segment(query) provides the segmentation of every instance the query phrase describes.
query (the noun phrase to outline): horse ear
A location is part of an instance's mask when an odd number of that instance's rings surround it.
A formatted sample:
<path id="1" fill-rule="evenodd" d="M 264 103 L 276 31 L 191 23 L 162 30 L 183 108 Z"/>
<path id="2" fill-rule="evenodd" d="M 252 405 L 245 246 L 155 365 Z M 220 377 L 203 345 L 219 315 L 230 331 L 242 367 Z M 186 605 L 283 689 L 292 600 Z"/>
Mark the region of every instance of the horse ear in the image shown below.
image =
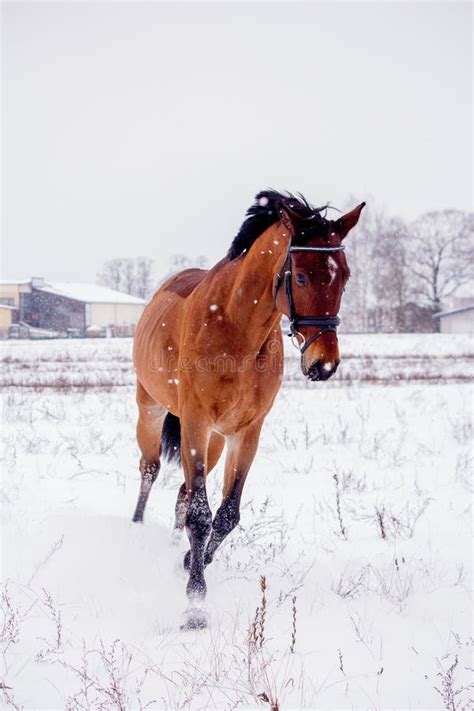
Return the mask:
<path id="1" fill-rule="evenodd" d="M 338 235 L 343 239 L 345 238 L 348 233 L 357 223 L 359 219 L 362 210 L 367 203 L 363 202 L 351 211 L 347 213 L 337 220 L 334 224 L 334 228 Z"/>

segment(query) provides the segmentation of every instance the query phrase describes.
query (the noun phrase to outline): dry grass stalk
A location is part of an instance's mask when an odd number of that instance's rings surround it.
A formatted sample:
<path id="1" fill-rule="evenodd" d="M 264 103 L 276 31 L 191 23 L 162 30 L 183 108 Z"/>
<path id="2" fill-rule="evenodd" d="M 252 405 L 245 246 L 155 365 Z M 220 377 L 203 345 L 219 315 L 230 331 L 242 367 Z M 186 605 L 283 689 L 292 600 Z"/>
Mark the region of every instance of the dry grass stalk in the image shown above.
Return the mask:
<path id="1" fill-rule="evenodd" d="M 345 674 L 343 661 L 343 657 L 341 649 L 338 649 L 339 667 L 340 670 L 345 677 Z"/>
<path id="2" fill-rule="evenodd" d="M 441 680 L 441 688 L 434 687 L 441 698 L 446 711 L 466 711 L 470 708 L 473 708 L 468 704 L 464 705 L 459 698 L 462 693 L 466 691 L 469 687 L 462 686 L 458 688 L 455 687 L 455 682 L 454 677 L 459 662 L 457 654 L 453 662 L 446 670 L 441 667 L 441 671 L 436 674 Z"/>
<path id="3" fill-rule="evenodd" d="M 375 509 L 376 519 L 380 536 L 384 539 L 388 538 L 387 537 L 385 525 L 385 509 L 382 505 L 380 508 L 376 506 Z"/>
<path id="4" fill-rule="evenodd" d="M 336 494 L 336 507 L 337 517 L 341 534 L 344 539 L 347 540 L 347 531 L 344 525 L 341 508 L 339 478 L 337 473 L 333 473 L 333 478 L 335 482 Z"/>
<path id="5" fill-rule="evenodd" d="M 296 617 L 297 613 L 296 602 L 296 596 L 293 596 L 292 601 L 292 631 L 290 647 L 290 653 L 295 653 L 296 637 Z"/>
<path id="6" fill-rule="evenodd" d="M 43 588 L 44 602 L 48 615 L 54 624 L 55 628 L 55 633 L 54 640 L 52 645 L 47 643 L 48 646 L 37 653 L 35 657 L 35 662 L 41 662 L 50 661 L 51 656 L 61 652 L 63 637 L 62 618 L 60 610 L 57 608 L 51 595 L 47 590 Z"/>
<path id="7" fill-rule="evenodd" d="M 0 682 L 0 690 L 3 696 L 3 700 L 7 708 L 11 708 L 17 711 L 23 711 L 23 706 L 21 706 L 14 700 L 13 693 L 10 687 Z"/>
<path id="8" fill-rule="evenodd" d="M 267 606 L 266 592 L 267 588 L 266 578 L 263 574 L 260 578 L 260 589 L 262 594 L 260 607 L 259 608 L 259 616 L 258 625 L 257 642 L 261 650 L 265 640 L 265 625 Z"/>

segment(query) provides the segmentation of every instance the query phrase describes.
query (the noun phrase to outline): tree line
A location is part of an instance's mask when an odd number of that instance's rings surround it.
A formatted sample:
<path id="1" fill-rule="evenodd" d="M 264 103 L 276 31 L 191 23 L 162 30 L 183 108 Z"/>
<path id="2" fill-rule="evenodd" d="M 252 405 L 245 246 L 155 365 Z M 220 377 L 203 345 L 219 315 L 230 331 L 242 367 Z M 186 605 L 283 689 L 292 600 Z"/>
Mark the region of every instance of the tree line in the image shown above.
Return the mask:
<path id="1" fill-rule="evenodd" d="M 101 271 L 97 276 L 97 283 L 125 293 L 145 299 L 149 299 L 166 279 L 173 274 L 188 268 L 196 267 L 204 269 L 208 268 L 208 260 L 204 255 L 193 259 L 182 254 L 171 255 L 166 273 L 157 277 L 155 273 L 155 265 L 154 260 L 148 257 L 139 257 L 115 258 L 105 262 Z"/>
<path id="2" fill-rule="evenodd" d="M 351 274 L 344 297 L 341 312 L 344 330 L 350 332 L 424 332 L 437 330 L 440 321 L 432 316 L 449 305 L 449 301 L 459 288 L 474 281 L 474 213 L 452 209 L 427 212 L 411 223 L 389 215 L 382 209 L 369 203 L 357 228 L 347 239 L 346 252 Z M 165 278 L 174 273 L 190 267 L 208 268 L 208 260 L 204 255 L 194 259 L 181 254 L 171 256 L 166 274 L 158 280 L 155 275 L 154 260 L 148 257 L 117 258 L 106 261 L 97 279 L 98 283 L 146 299 L 150 298 Z"/>
<path id="3" fill-rule="evenodd" d="M 376 206 L 367 210 L 354 233 L 347 240 L 346 251 L 351 273 L 344 298 L 342 314 L 346 323 L 346 330 L 353 332 L 421 332 L 438 330 L 440 319 L 433 319 L 434 314 L 448 307 L 452 296 L 465 284 L 472 284 L 474 277 L 474 213 L 451 209 L 427 212 L 411 222 L 387 215 L 384 211 Z"/>

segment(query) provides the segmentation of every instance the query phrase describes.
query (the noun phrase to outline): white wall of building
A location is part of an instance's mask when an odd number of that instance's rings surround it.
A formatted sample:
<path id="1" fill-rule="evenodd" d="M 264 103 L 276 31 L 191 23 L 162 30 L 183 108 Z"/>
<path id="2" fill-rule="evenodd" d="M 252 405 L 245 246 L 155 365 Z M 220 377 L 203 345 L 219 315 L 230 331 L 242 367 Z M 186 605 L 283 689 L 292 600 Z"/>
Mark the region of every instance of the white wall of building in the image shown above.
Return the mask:
<path id="1" fill-rule="evenodd" d="M 446 315 L 440 318 L 441 326 L 441 333 L 474 333 L 474 308 L 469 310 L 468 310 Z"/>
<path id="2" fill-rule="evenodd" d="M 86 304 L 86 327 L 91 325 L 103 327 L 113 326 L 124 327 L 136 326 L 144 308 L 144 304 L 91 303 L 93 304 Z"/>

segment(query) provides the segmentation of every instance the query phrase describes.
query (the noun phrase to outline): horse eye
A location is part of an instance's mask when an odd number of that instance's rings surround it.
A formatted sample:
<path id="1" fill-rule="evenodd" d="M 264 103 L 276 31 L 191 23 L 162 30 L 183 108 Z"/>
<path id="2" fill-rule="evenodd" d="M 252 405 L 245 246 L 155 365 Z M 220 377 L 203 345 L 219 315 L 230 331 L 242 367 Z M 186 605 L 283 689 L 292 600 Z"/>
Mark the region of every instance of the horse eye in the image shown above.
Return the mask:
<path id="1" fill-rule="evenodd" d="M 296 278 L 296 282 L 300 285 L 305 285 L 307 284 L 307 280 L 304 274 L 300 273 L 296 273 L 295 278 Z"/>

